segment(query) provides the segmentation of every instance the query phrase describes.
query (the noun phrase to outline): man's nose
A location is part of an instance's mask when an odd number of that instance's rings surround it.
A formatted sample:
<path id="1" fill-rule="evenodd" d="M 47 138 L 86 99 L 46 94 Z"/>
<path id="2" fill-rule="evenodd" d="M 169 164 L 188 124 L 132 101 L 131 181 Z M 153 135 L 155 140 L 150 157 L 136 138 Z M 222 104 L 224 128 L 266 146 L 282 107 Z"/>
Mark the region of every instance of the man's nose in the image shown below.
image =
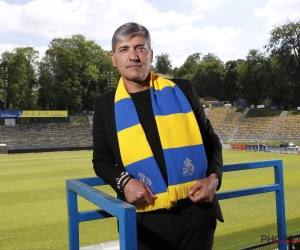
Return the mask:
<path id="1" fill-rule="evenodd" d="M 138 58 L 138 54 L 136 50 L 134 49 L 130 49 L 129 52 L 129 56 L 130 60 L 137 60 Z"/>

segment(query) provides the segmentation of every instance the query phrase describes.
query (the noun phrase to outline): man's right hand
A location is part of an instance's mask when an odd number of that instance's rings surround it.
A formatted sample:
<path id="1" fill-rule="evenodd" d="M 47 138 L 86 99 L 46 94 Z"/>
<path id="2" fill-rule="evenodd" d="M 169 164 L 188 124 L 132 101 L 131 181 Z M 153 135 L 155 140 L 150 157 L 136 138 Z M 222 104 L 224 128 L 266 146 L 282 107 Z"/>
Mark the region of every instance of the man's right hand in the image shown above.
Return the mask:
<path id="1" fill-rule="evenodd" d="M 124 188 L 124 192 L 125 196 L 127 202 L 133 205 L 142 205 L 146 203 L 152 203 L 154 199 L 158 198 L 157 197 L 152 191 L 148 185 L 140 181 L 133 178 L 129 180 L 129 181 Z"/>

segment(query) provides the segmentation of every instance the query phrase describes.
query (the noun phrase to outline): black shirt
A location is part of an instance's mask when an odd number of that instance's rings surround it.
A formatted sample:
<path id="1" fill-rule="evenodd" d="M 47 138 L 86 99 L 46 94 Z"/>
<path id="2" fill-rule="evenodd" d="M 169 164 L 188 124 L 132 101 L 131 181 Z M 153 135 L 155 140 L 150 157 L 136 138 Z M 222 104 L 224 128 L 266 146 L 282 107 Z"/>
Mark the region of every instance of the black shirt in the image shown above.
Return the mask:
<path id="1" fill-rule="evenodd" d="M 158 164 L 166 183 L 168 183 L 167 173 L 166 166 L 161 143 L 159 136 L 157 125 L 155 121 L 151 100 L 150 89 L 144 91 L 135 93 L 129 93 L 134 103 L 142 126 L 146 135 L 148 141 L 152 150 L 154 156 Z"/>

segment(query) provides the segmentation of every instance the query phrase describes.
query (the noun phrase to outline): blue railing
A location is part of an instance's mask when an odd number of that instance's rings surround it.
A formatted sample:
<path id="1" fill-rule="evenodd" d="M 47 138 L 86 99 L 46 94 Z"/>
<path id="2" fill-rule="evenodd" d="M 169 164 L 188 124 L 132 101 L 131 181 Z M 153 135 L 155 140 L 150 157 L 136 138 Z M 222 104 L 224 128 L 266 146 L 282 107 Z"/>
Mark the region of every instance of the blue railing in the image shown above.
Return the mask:
<path id="1" fill-rule="evenodd" d="M 101 219 L 112 217 L 117 217 L 119 224 L 119 239 L 120 249 L 125 250 L 137 249 L 136 226 L 136 220 L 135 207 L 103 192 L 97 189 L 93 188 L 93 186 L 107 185 L 104 181 L 98 177 L 90 178 L 66 180 L 68 213 L 69 217 L 69 250 L 77 250 L 80 248 L 79 237 L 79 222 Z M 281 160 L 272 160 L 266 161 L 232 164 L 224 165 L 223 172 L 228 172 L 261 168 L 274 167 L 274 175 L 275 183 L 273 184 L 249 188 L 243 189 L 226 191 L 217 193 L 218 200 L 233 198 L 275 191 L 277 220 L 278 250 L 287 250 L 286 235 L 286 229 L 283 180 L 283 166 Z M 79 212 L 78 207 L 77 194 L 102 209 L 89 211 Z"/>

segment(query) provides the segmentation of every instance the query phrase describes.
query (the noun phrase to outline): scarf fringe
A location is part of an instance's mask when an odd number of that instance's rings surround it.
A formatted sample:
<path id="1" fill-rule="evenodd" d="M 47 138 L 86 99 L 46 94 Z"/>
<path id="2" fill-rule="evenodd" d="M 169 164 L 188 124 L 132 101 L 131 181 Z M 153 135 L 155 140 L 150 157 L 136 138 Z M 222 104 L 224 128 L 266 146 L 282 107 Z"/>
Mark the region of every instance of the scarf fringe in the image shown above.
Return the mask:
<path id="1" fill-rule="evenodd" d="M 197 181 L 190 181 L 192 182 L 188 182 L 181 184 L 170 186 L 168 188 L 168 194 L 170 198 L 170 200 L 176 202 L 177 200 L 184 199 L 188 197 L 188 194 L 191 188 Z"/>
<path id="2" fill-rule="evenodd" d="M 164 193 L 157 194 L 157 199 L 155 199 L 153 203 L 142 206 L 136 206 L 136 212 L 146 212 L 155 210 L 160 209 L 168 209 L 172 208 L 173 202 L 175 202 L 178 200 L 184 199 L 188 197 L 188 194 L 191 188 L 197 181 L 192 181 L 186 183 L 180 184 L 173 186 L 169 186 L 168 188 L 168 192 Z"/>
<path id="3" fill-rule="evenodd" d="M 136 212 L 146 212 L 155 210 L 160 209 L 169 209 L 171 208 L 173 204 L 168 195 L 168 193 L 159 193 L 161 194 L 156 194 L 157 198 L 155 199 L 153 203 L 141 206 L 136 206 Z"/>

